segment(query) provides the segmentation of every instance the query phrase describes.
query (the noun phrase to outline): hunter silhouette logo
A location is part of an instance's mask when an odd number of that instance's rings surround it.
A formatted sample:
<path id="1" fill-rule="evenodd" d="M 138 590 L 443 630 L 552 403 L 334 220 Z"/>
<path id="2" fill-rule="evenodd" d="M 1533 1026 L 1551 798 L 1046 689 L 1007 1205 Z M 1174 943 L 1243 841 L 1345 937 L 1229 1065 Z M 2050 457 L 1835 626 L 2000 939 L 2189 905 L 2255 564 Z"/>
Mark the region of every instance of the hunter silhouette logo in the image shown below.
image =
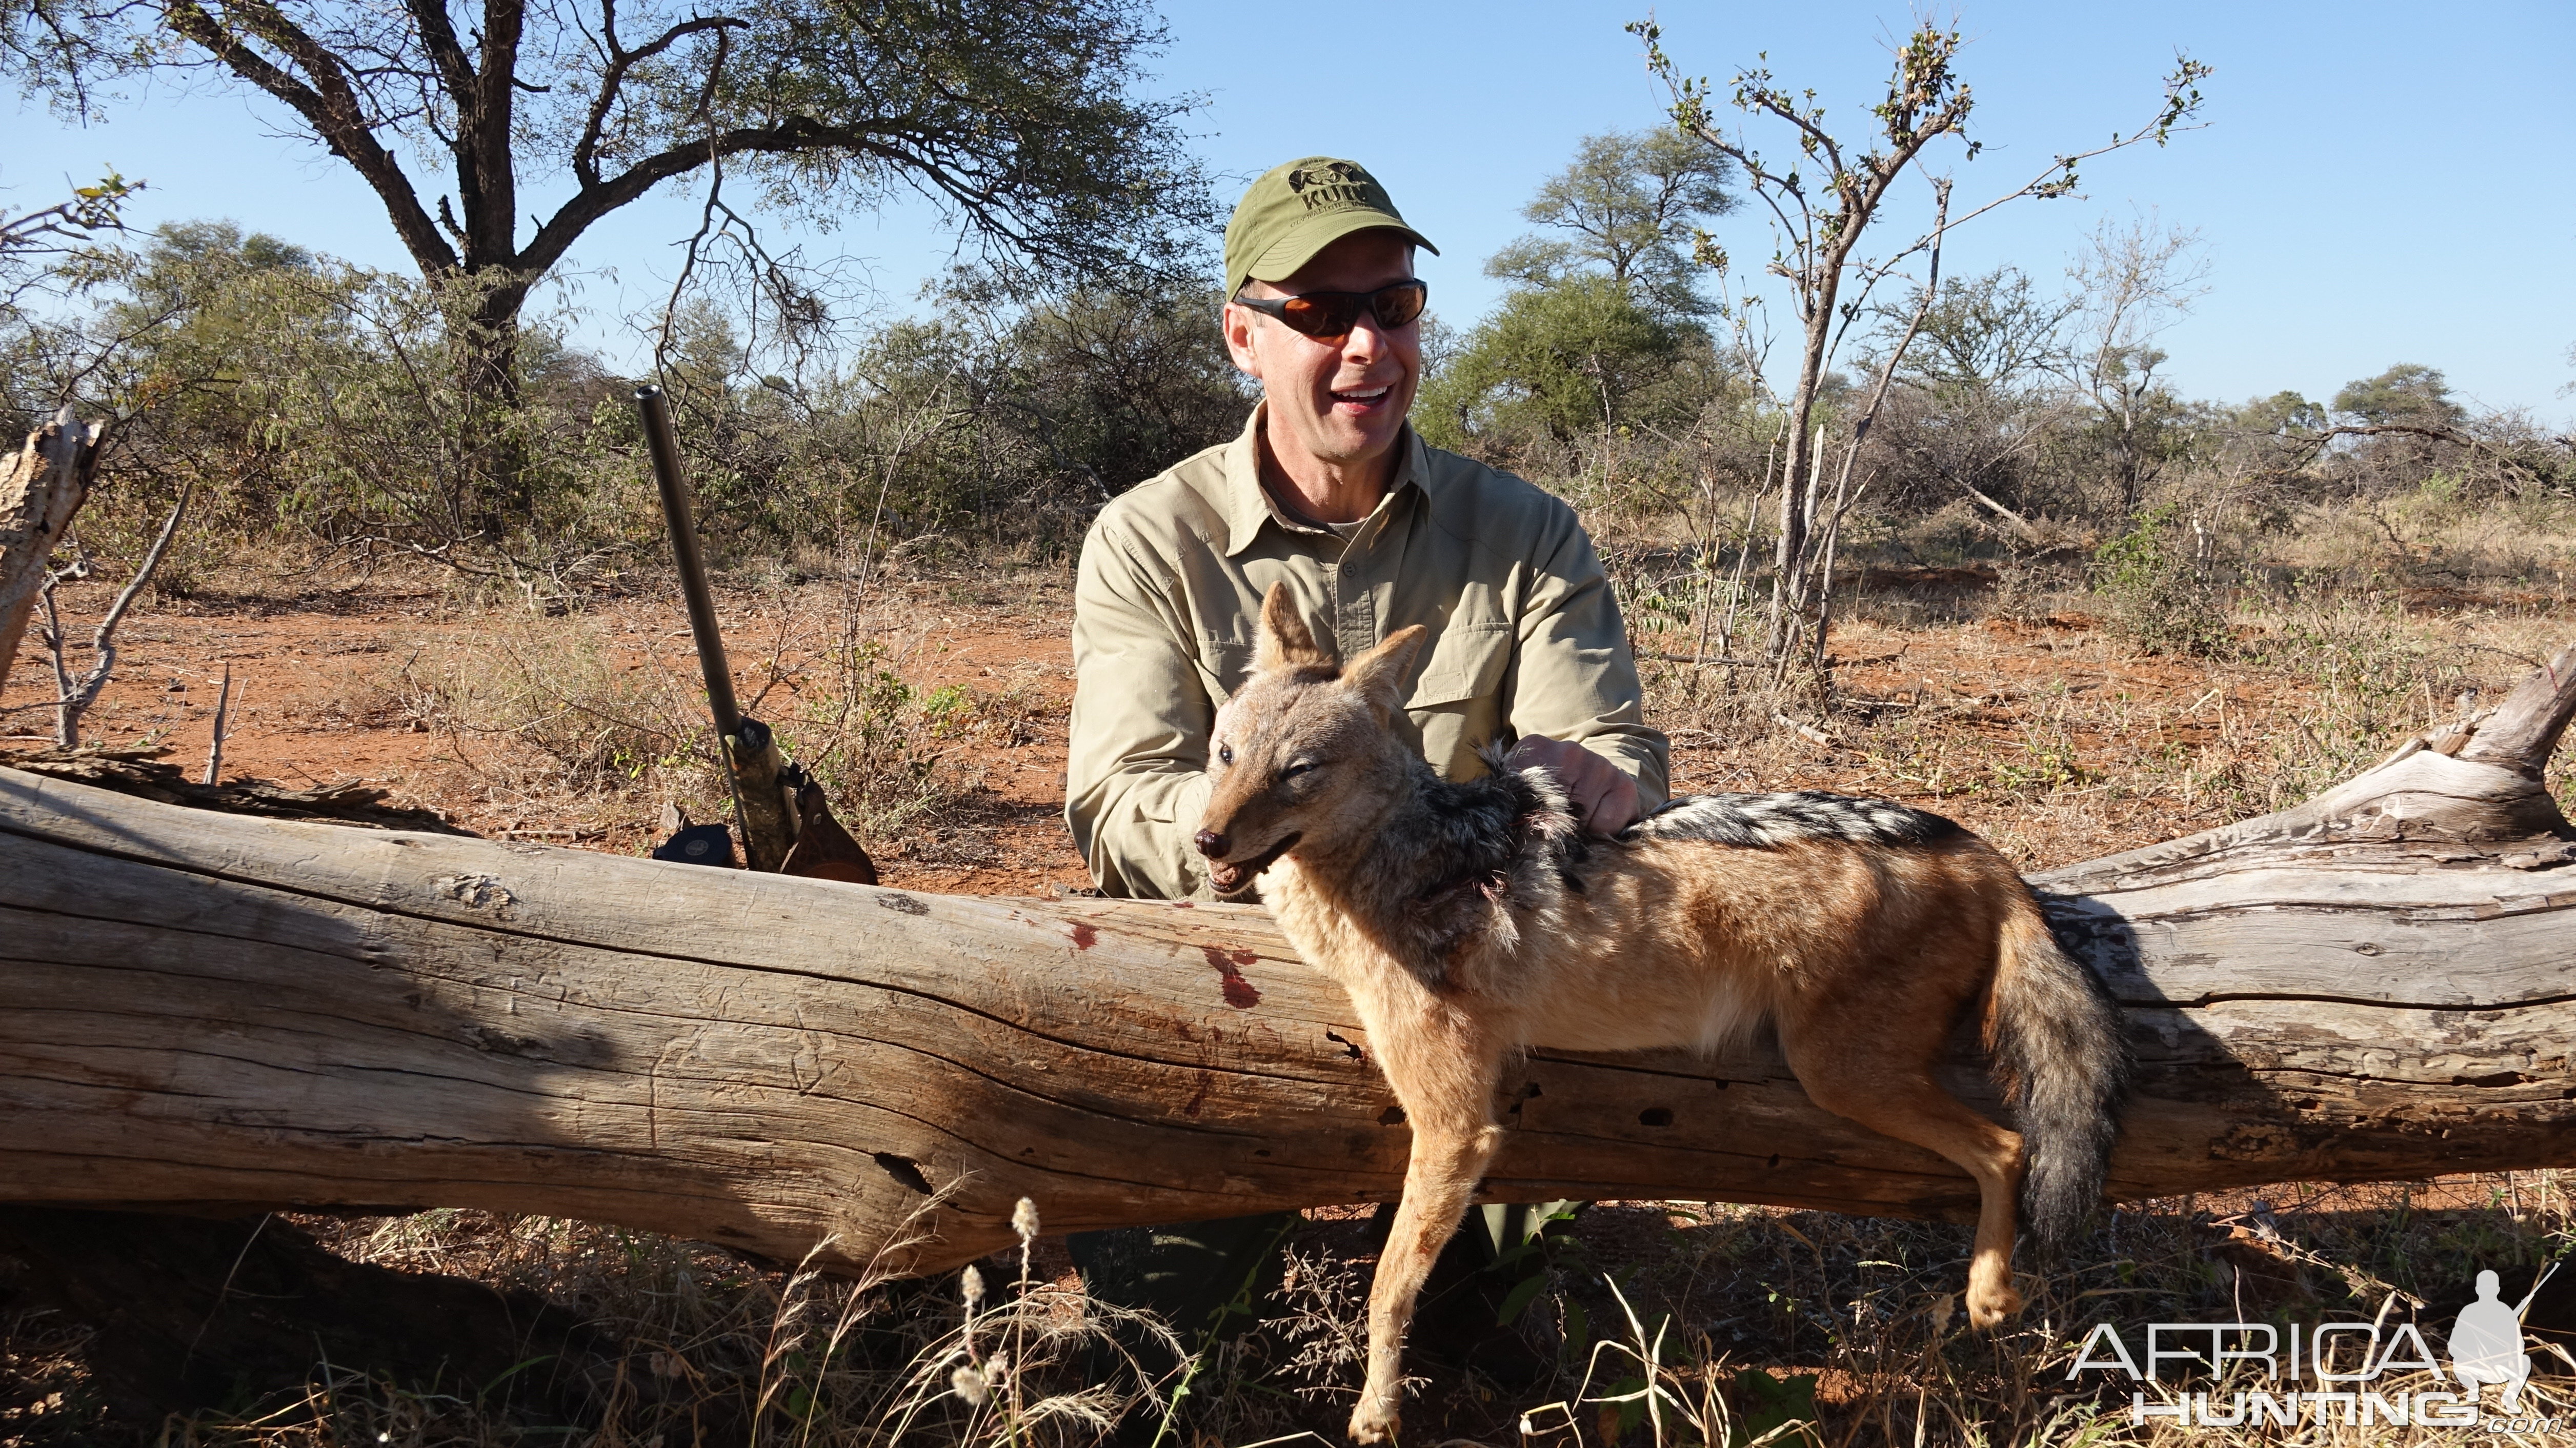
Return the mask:
<path id="1" fill-rule="evenodd" d="M 1286 179 L 1292 191 L 1300 196 L 1309 211 L 1335 203 L 1367 203 L 1370 199 L 1368 189 L 1376 184 L 1366 171 L 1354 164 L 1342 161 L 1331 161 L 1292 169 Z"/>
<path id="2" fill-rule="evenodd" d="M 2523 1340 L 2522 1319 L 2535 1296 L 2560 1264 L 2553 1262 L 2537 1279 L 2519 1304 L 2507 1307 L 2499 1298 L 2500 1276 L 2493 1270 L 2480 1271 L 2476 1280 L 2477 1299 L 2463 1308 L 2450 1332 L 2448 1347 L 2454 1375 L 2459 1379 L 2471 1404 L 2477 1402 L 2483 1384 L 2502 1384 L 2501 1409 L 2509 1416 L 2517 1411 L 2520 1395 L 2530 1371 L 2530 1359 Z"/>
<path id="3" fill-rule="evenodd" d="M 2531 1363 L 2522 1317 L 2560 1264 L 2539 1271 L 2520 1303 L 2502 1301 L 2500 1273 L 2481 1270 L 2476 1279 L 2476 1298 L 2456 1315 L 2447 1338 L 2448 1373 L 2421 1329 L 2411 1322 L 2161 1322 L 2145 1325 L 2142 1353 L 2112 1323 L 2097 1324 L 2080 1346 L 2066 1377 L 2078 1382 L 2089 1372 L 2118 1371 L 2133 1382 L 2130 1422 L 2169 1417 L 2186 1427 L 2377 1425 L 2483 1429 L 2489 1433 L 2558 1432 L 2562 1421 L 2523 1401 Z M 2502 1387 L 2491 1410 L 2480 1399 L 2487 1386 Z M 2205 1376 L 2219 1381 L 2204 1390 L 2190 1380 Z"/>

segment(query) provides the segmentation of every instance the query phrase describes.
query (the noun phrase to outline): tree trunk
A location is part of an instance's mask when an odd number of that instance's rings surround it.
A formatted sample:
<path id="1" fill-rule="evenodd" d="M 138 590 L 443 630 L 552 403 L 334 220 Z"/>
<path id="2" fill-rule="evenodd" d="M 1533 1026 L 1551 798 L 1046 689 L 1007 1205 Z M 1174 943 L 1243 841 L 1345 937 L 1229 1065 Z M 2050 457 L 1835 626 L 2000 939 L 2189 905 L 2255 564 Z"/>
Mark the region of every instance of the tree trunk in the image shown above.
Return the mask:
<path id="1" fill-rule="evenodd" d="M 1810 541 L 1807 521 L 1812 512 L 1814 454 L 1822 450 L 1821 436 L 1811 436 L 1809 429 L 1823 375 L 1834 287 L 1827 285 L 1824 305 L 1810 313 L 1802 339 L 1799 379 L 1790 404 L 1779 531 L 1775 549 L 1775 576 L 1764 651 L 1775 681 L 1782 676 L 1796 649 Z M 1838 280 L 1839 265 L 1831 276 Z"/>
<path id="2" fill-rule="evenodd" d="M 518 360 L 520 316 L 527 285 L 504 271 L 494 277 L 466 274 L 448 284 L 472 289 L 470 313 L 456 326 L 455 350 L 462 409 L 459 416 L 474 465 L 470 527 L 497 542 L 534 520 L 533 466 L 520 416 L 522 397 Z"/>
<path id="3" fill-rule="evenodd" d="M 468 839 L 241 818 L 164 806 L 21 772 L 0 776 L 0 1199 L 92 1205 L 474 1207 L 608 1220 L 791 1258 L 941 1270 L 1008 1244 L 1013 1204 L 1028 1196 L 1054 1231 L 1393 1197 L 1409 1138 L 1346 999 L 1296 960 L 1259 909 L 1202 904 L 944 897 Z M 2060 929 L 2121 998 L 2141 1070 L 2110 1179 L 2120 1199 L 2289 1180 L 2413 1179 L 2446 1172 L 2576 1165 L 2576 995 L 2565 984 L 2576 844 L 2540 774 L 2576 703 L 2576 646 L 2477 723 L 2434 731 L 2385 764 L 2293 811 L 2036 877 Z M 1951 1165 L 1817 1110 L 1766 1047 L 1720 1058 L 1534 1052 L 1511 1082 L 1510 1131 L 1487 1198 L 1718 1198 L 1880 1214 L 1965 1215 L 1976 1192 Z M 1994 1100 L 1965 1047 L 1953 1074 Z"/>
<path id="4" fill-rule="evenodd" d="M 92 429 L 70 418 L 67 408 L 64 416 L 29 434 L 18 454 L 0 460 L 0 689 L 5 686 L 35 605 L 43 589 L 51 556 L 89 492 L 100 454 Z"/>

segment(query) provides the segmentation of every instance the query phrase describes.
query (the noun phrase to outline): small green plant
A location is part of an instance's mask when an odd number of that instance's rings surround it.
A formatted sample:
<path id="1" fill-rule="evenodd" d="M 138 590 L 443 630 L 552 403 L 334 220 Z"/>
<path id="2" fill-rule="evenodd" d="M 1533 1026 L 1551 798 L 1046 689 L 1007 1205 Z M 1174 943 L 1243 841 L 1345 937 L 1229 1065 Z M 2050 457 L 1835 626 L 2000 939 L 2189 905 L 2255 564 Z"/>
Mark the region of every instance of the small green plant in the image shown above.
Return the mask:
<path id="1" fill-rule="evenodd" d="M 2110 628 L 2125 641 L 2149 652 L 2217 658 L 2232 654 L 2236 642 L 2229 627 L 2230 593 L 2210 560 L 2199 555 L 2196 539 L 2178 504 L 2166 503 L 2139 512 L 2129 530 L 2094 551 L 2095 590 L 2108 606 Z"/>
<path id="2" fill-rule="evenodd" d="M 894 651 L 872 639 L 840 652 L 820 674 L 820 688 L 809 681 L 797 719 L 781 727 L 782 739 L 797 758 L 823 782 L 852 828 L 871 840 L 900 837 L 952 816 L 982 778 L 973 761 L 980 747 L 1017 734 L 1025 710 L 1013 696 L 989 697 L 955 684 L 920 689 L 900 674 Z"/>

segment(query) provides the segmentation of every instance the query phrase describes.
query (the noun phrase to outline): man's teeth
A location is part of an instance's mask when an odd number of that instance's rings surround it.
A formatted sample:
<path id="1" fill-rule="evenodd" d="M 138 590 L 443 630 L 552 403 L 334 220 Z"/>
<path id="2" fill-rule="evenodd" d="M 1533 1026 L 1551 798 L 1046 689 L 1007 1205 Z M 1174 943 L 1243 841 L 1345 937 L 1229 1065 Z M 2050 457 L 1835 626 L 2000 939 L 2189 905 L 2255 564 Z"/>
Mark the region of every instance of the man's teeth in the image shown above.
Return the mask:
<path id="1" fill-rule="evenodd" d="M 1363 390 L 1339 391 L 1333 393 L 1337 400 L 1372 401 L 1385 396 L 1390 389 L 1385 386 L 1373 389 Z"/>

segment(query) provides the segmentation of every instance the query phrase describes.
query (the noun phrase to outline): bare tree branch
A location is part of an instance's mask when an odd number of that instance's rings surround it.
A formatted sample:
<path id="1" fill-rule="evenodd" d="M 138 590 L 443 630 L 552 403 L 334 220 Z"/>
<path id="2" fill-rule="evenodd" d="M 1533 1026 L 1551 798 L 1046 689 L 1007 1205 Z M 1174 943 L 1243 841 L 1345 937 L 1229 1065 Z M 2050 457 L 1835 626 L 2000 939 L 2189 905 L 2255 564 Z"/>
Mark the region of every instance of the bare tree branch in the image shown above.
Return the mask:
<path id="1" fill-rule="evenodd" d="M 49 636 L 58 678 L 57 745 L 68 750 L 78 746 L 78 725 L 83 714 L 92 706 L 112 674 L 118 656 L 114 636 L 122 620 L 162 562 L 186 512 L 193 493 L 193 483 L 184 490 L 130 583 L 122 590 L 92 634 L 93 664 L 76 682 L 68 677 L 61 626 L 55 612 L 50 581 L 44 594 L 49 618 Z"/>
<path id="2" fill-rule="evenodd" d="M 335 57 L 269 5 L 253 2 L 242 7 L 254 16 L 253 31 L 299 60 L 315 83 L 305 83 L 256 52 L 194 0 L 173 0 L 166 12 L 171 27 L 218 58 L 230 71 L 295 110 L 335 154 L 348 162 L 377 194 L 403 243 L 425 273 L 435 276 L 454 271 L 458 254 L 443 239 L 398 161 L 375 137 L 357 97 Z"/>

